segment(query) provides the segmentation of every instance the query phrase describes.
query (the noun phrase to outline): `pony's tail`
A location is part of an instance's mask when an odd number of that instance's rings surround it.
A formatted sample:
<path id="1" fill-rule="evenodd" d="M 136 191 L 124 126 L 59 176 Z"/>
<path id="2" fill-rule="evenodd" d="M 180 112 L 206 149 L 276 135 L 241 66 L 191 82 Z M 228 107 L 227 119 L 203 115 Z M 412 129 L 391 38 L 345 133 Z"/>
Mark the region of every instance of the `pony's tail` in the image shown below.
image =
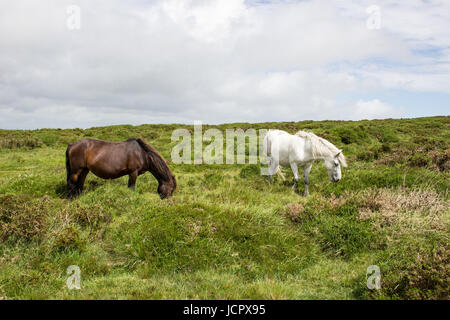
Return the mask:
<path id="1" fill-rule="evenodd" d="M 68 146 L 66 150 L 66 166 L 67 178 L 67 182 L 69 182 L 70 177 L 71 173 L 71 169 L 69 156 L 69 152 L 72 145 L 70 144 L 68 144 Z"/>
<path id="2" fill-rule="evenodd" d="M 284 181 L 286 180 L 284 175 L 281 171 L 279 166 L 278 165 L 277 170 L 276 172 L 279 177 Z"/>

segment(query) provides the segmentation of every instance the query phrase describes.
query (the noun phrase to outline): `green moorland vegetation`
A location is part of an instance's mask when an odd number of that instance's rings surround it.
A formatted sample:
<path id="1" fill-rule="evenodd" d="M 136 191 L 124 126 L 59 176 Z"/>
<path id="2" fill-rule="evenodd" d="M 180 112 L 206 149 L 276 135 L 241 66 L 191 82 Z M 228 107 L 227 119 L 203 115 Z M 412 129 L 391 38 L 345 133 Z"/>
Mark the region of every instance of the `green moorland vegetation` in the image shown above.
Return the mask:
<path id="1" fill-rule="evenodd" d="M 259 174 L 260 164 L 208 165 L 173 164 L 170 160 L 171 149 L 179 142 L 170 140 L 173 129 L 193 127 L 178 125 L 126 125 L 80 129 L 0 130 L 0 299 L 448 299 L 450 288 L 449 196 L 450 158 L 450 116 L 414 119 L 361 121 L 311 121 L 253 124 L 241 123 L 202 127 L 224 130 L 228 128 L 281 129 L 293 133 L 300 129 L 311 131 L 327 139 L 344 150 L 349 166 L 343 169 L 343 179 L 338 183 L 331 183 L 321 162 L 314 164 L 310 178 L 310 197 L 303 197 L 303 184 L 295 191 L 291 189 L 292 173 L 285 168 L 286 182 L 276 178 L 274 185 L 269 185 L 267 178 Z M 73 201 L 65 200 L 65 149 L 67 144 L 82 138 L 94 138 L 118 141 L 140 136 L 160 151 L 177 177 L 178 188 L 171 200 L 161 200 L 156 192 L 157 182 L 149 172 L 138 178 L 135 193 L 127 188 L 127 177 L 106 181 L 89 174 L 82 195 Z M 369 265 L 378 265 L 381 271 L 381 289 L 372 291 L 366 288 L 366 271 Z M 81 290 L 68 290 L 66 268 L 76 264 L 81 270 Z"/>

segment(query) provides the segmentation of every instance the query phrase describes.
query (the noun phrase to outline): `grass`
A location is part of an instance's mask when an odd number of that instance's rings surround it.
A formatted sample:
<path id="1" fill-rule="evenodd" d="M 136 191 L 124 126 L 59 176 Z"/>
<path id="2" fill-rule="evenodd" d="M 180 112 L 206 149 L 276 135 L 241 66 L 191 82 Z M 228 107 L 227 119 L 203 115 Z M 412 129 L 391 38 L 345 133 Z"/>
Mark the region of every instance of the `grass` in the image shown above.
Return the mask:
<path id="1" fill-rule="evenodd" d="M 127 189 L 127 177 L 106 181 L 89 174 L 84 193 L 74 201 L 65 200 L 65 146 L 69 143 L 85 137 L 119 141 L 132 137 L 141 137 L 158 149 L 166 159 L 170 159 L 171 150 L 177 143 L 170 140 L 172 130 L 184 127 L 193 130 L 191 126 L 169 125 L 116 126 L 81 129 L 0 130 L 0 299 L 449 299 L 450 283 L 449 199 L 450 157 L 450 116 L 401 120 L 294 122 L 285 123 L 231 124 L 202 127 L 219 129 L 246 128 L 262 129 L 277 128 L 293 133 L 300 129 L 313 131 L 343 149 L 350 166 L 343 170 L 343 179 L 337 184 L 330 183 L 323 165 L 316 162 L 310 176 L 310 198 L 302 197 L 303 185 L 295 192 L 290 187 L 292 175 L 288 169 L 283 170 L 289 181 L 276 180 L 272 186 L 259 172 L 260 164 L 208 165 L 168 164 L 176 175 L 179 186 L 173 198 L 161 202 L 156 192 L 157 181 L 148 173 L 138 178 L 135 193 Z M 381 289 L 373 291 L 366 288 L 366 270 L 372 264 L 381 268 Z M 81 268 L 81 290 L 68 290 L 66 268 L 75 264 Z"/>

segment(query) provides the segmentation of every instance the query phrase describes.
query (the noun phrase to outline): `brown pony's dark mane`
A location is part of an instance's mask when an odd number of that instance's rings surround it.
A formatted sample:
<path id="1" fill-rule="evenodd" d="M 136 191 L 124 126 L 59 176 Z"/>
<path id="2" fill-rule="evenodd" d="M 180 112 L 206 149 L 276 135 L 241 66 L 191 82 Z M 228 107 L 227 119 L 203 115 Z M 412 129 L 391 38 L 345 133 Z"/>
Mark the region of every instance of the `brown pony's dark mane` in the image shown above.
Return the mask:
<path id="1" fill-rule="evenodd" d="M 174 176 L 170 170 L 164 158 L 158 153 L 156 149 L 149 145 L 139 138 L 131 138 L 126 141 L 136 141 L 147 154 L 150 159 L 149 165 L 153 172 L 152 172 L 157 178 L 172 182 L 174 188 L 176 188 L 176 180 Z"/>

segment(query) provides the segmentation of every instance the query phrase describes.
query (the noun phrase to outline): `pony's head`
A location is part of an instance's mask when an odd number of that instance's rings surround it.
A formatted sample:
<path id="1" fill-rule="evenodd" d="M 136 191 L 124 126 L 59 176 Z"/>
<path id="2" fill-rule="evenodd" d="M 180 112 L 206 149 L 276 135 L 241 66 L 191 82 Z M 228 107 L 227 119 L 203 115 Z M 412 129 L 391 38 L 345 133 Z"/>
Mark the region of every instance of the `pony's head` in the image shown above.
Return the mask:
<path id="1" fill-rule="evenodd" d="M 157 191 L 161 199 L 171 197 L 177 185 L 175 177 L 170 170 L 166 162 L 162 156 L 151 146 L 146 143 L 142 140 L 138 138 L 139 139 L 135 139 L 144 150 L 148 158 L 148 169 L 155 177 L 158 181 L 158 186 Z"/>
<path id="2" fill-rule="evenodd" d="M 159 183 L 157 191 L 160 196 L 161 199 L 164 199 L 169 197 L 172 196 L 173 193 L 176 188 L 177 184 L 176 185 L 176 180 L 174 175 L 171 175 L 171 178 L 168 180 L 161 180 Z"/>
<path id="3" fill-rule="evenodd" d="M 346 165 L 345 158 L 342 153 L 342 150 L 339 150 L 338 153 L 333 156 L 324 159 L 324 163 L 327 170 L 331 182 L 336 182 L 340 181 L 341 177 L 341 164 L 345 167 Z"/>

